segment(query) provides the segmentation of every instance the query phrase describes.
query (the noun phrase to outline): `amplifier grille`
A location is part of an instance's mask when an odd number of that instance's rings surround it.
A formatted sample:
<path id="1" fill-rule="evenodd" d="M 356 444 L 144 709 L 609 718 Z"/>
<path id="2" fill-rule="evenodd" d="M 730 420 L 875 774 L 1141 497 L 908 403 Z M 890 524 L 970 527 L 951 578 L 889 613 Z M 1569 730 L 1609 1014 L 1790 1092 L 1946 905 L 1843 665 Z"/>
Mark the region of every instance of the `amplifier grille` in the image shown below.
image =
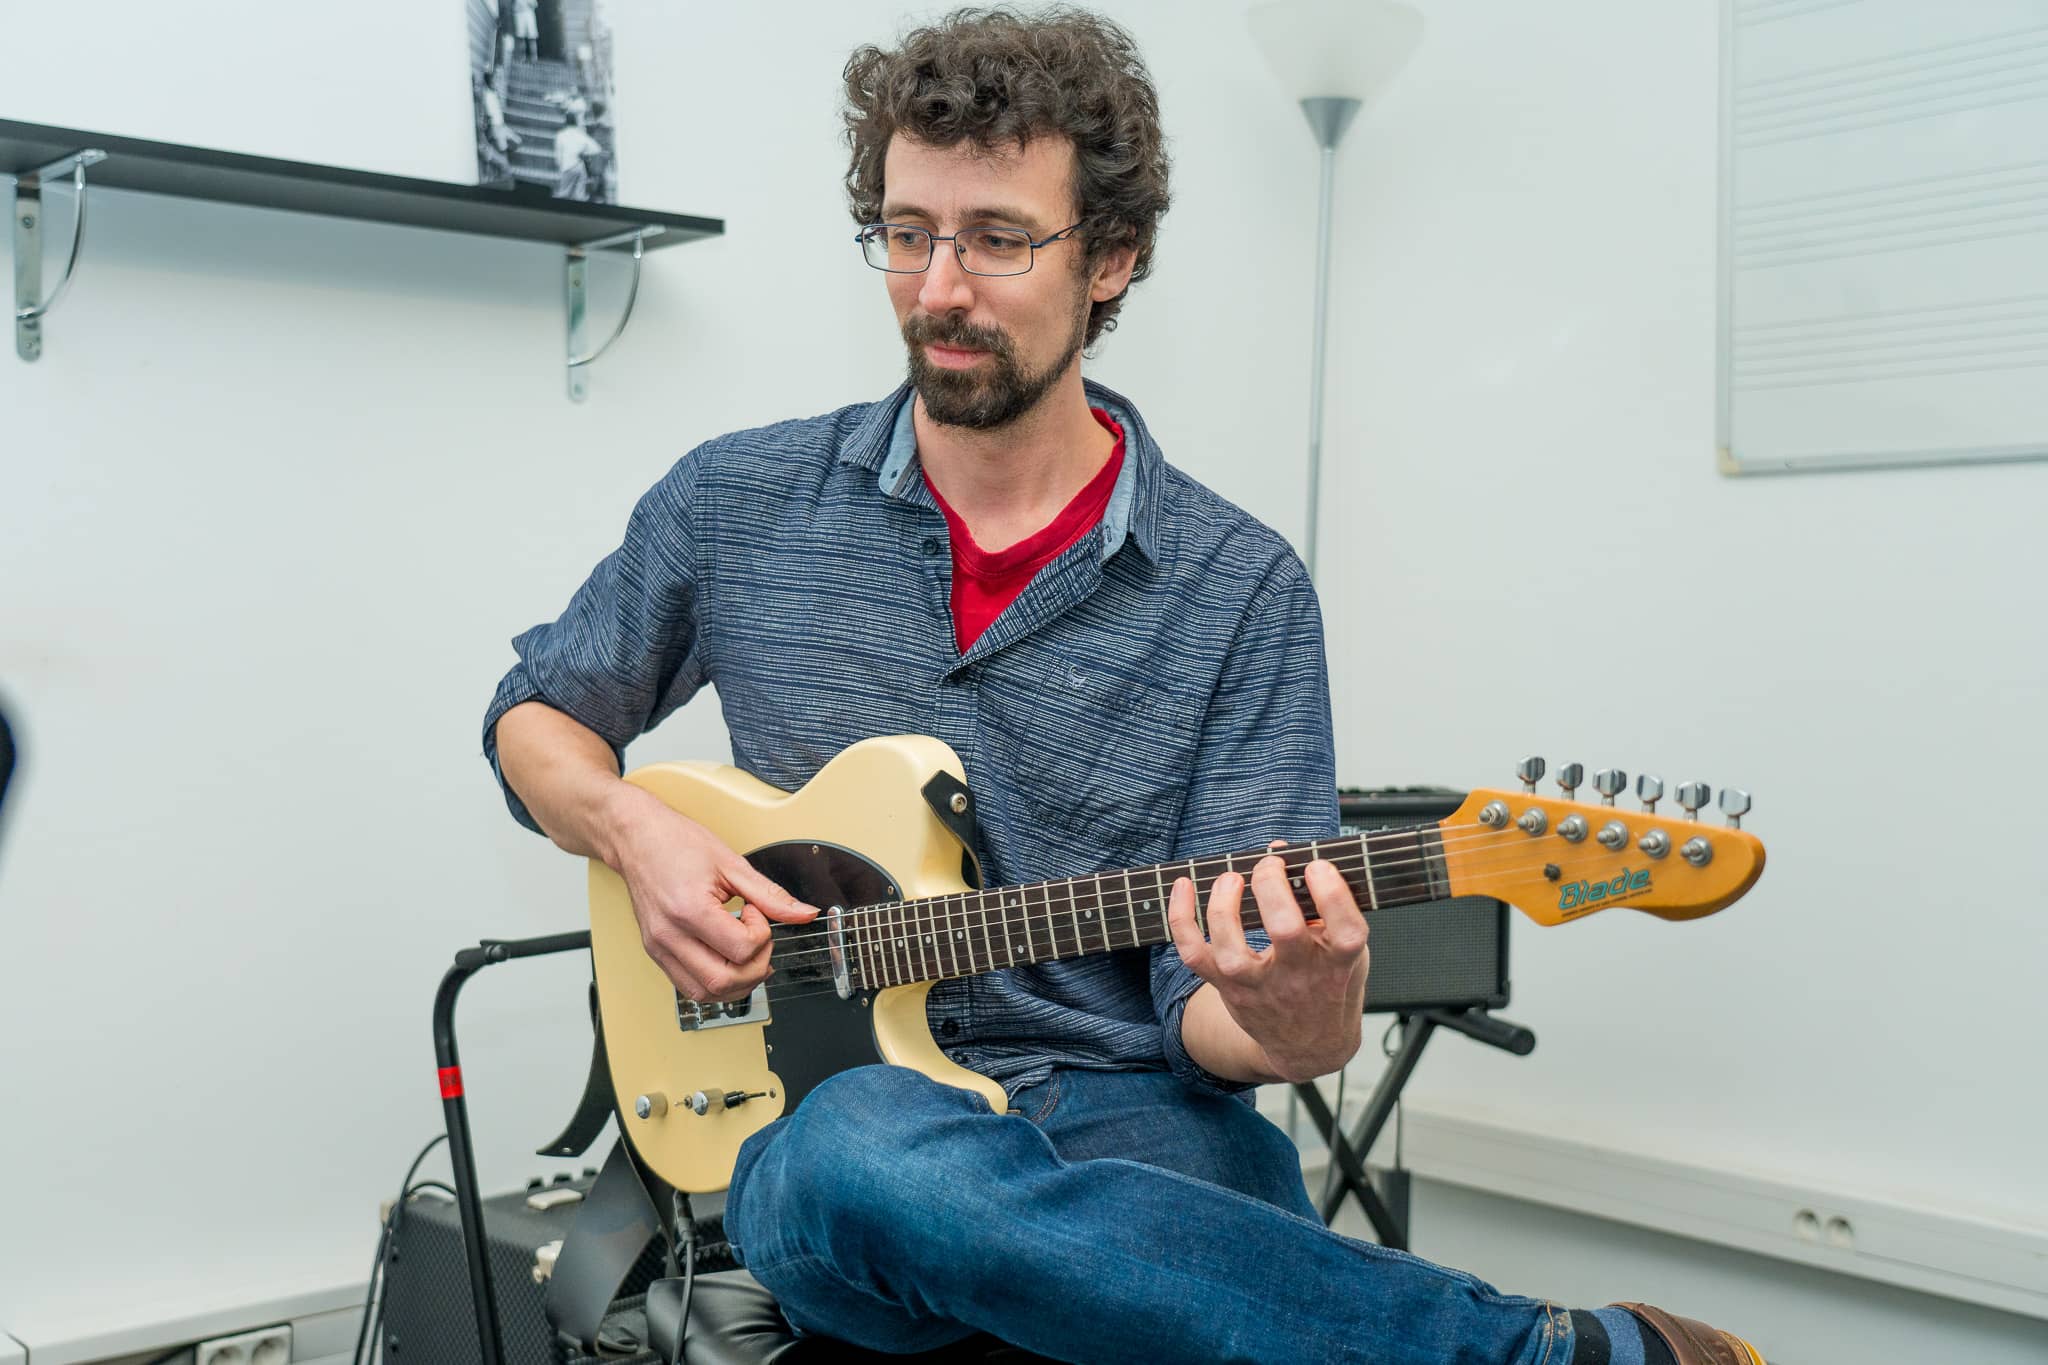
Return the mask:
<path id="1" fill-rule="evenodd" d="M 1367 1012 L 1411 1012 L 1423 1009 L 1501 1008 L 1508 1003 L 1508 906 L 1491 898 L 1471 896 L 1389 908 L 1369 914 L 1371 964 L 1365 1003 Z M 1409 788 L 1393 790 L 1344 790 L 1339 793 L 1340 816 L 1346 833 L 1430 822 L 1452 814 L 1464 800 L 1463 792 L 1441 788 Z"/>

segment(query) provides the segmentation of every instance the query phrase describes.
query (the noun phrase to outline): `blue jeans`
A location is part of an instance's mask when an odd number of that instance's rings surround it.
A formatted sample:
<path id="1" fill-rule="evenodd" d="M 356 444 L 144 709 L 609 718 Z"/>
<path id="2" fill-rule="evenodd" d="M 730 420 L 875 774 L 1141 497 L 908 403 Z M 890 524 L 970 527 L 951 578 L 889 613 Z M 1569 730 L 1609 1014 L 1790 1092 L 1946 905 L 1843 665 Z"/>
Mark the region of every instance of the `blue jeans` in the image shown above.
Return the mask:
<path id="1" fill-rule="evenodd" d="M 1572 1330 L 1565 1310 L 1539 1300 L 1501 1295 L 1475 1277 L 1327 1230 L 1305 1194 L 1294 1143 L 1244 1103 L 1192 1091 L 1168 1073 L 1063 1071 L 1015 1096 L 1010 1114 L 995 1115 L 981 1097 L 895 1066 L 865 1066 L 836 1075 L 742 1147 L 727 1200 L 726 1230 L 746 1267 L 774 1293 L 793 1326 L 891 1353 L 931 1350 L 982 1330 L 1041 1355 L 1077 1362 L 1371 1362 L 1375 1365 L 1568 1365 Z"/>

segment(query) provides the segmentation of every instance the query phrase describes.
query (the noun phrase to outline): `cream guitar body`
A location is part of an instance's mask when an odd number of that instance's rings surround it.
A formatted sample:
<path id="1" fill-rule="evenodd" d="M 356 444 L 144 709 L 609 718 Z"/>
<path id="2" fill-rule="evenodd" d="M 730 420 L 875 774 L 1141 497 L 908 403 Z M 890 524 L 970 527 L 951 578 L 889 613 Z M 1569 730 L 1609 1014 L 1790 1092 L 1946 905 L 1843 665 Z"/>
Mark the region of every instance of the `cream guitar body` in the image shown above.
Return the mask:
<path id="1" fill-rule="evenodd" d="M 1169 943 L 1168 893 L 1181 876 L 1194 881 L 1200 907 L 1221 875 L 1248 876 L 1267 847 L 1019 886 L 975 889 L 965 880 L 966 850 L 940 811 L 971 811 L 958 756 L 937 739 L 903 736 L 866 740 L 837 755 L 799 793 L 785 794 L 730 766 L 675 762 L 640 768 L 626 778 L 710 830 L 765 875 L 823 913 L 808 925 L 773 924 L 772 975 L 746 1002 L 702 1006 L 681 997 L 645 950 L 624 881 L 601 863 L 591 862 L 591 946 L 612 1089 L 636 1151 L 660 1178 L 688 1194 L 725 1188 L 741 1145 L 834 1073 L 886 1061 L 983 1095 L 999 1113 L 1007 1102 L 1000 1085 L 947 1059 L 927 1028 L 925 1001 L 935 981 Z M 1762 843 L 1733 824 L 1749 806 L 1744 794 L 1723 793 L 1731 827 L 1710 827 L 1696 820 L 1708 789 L 1693 782 L 1679 788 L 1684 816 L 1576 802 L 1577 765 L 1561 798 L 1525 792 L 1473 791 L 1454 815 L 1433 824 L 1344 835 L 1280 851 L 1297 901 L 1312 924 L 1318 916 L 1302 875 L 1310 860 L 1326 860 L 1342 875 L 1361 911 L 1483 894 L 1509 903 L 1540 925 L 1556 925 L 1619 905 L 1678 922 L 1713 913 L 1742 896 L 1762 873 Z M 1242 910 L 1246 928 L 1261 927 L 1256 904 Z"/>
<path id="2" fill-rule="evenodd" d="M 913 1067 L 939 1081 L 981 1092 L 999 1113 L 1007 1103 L 1000 1085 L 947 1059 L 928 1030 L 924 1008 L 931 980 L 840 996 L 820 962 L 789 964 L 786 943 L 809 938 L 777 925 L 776 975 L 736 1012 L 682 1001 L 645 949 L 624 881 L 602 863 L 590 862 L 591 944 L 613 1086 L 641 1157 L 669 1183 L 690 1194 L 723 1189 L 744 1139 L 789 1109 L 822 1080 L 850 1066 L 882 1061 Z M 906 735 L 868 741 L 842 752 L 797 794 L 785 794 L 733 766 L 679 761 L 639 768 L 627 778 L 706 828 L 808 904 L 843 907 L 963 892 L 962 846 L 919 795 L 935 772 L 964 776 L 957 756 L 942 741 Z M 691 1110 L 689 1099 L 703 1094 L 706 1112 Z M 723 1108 L 727 1094 L 754 1096 Z"/>

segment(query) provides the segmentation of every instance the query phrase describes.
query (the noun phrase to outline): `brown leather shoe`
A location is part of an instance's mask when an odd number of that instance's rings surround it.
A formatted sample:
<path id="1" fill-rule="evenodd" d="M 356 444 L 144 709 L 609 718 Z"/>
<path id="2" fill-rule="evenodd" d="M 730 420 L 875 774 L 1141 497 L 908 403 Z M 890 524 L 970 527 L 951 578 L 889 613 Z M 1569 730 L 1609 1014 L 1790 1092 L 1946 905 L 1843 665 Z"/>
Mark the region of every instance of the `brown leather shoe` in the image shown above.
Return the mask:
<path id="1" fill-rule="evenodd" d="M 1670 1350 L 1678 1365 L 1768 1365 L 1761 1353 L 1745 1339 L 1695 1320 L 1679 1317 L 1647 1304 L 1630 1302 L 1613 1305 L 1629 1312 L 1657 1334 Z"/>

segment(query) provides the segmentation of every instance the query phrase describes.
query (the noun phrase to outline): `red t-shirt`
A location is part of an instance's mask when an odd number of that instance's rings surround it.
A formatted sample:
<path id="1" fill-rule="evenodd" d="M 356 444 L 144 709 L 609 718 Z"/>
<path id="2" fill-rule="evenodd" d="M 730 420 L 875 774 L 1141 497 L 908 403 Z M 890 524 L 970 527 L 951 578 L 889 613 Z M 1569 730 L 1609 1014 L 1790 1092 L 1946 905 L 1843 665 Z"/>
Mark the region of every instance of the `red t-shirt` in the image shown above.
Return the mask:
<path id="1" fill-rule="evenodd" d="M 1103 467 L 1046 527 L 998 552 L 988 552 L 976 545 L 964 522 L 933 487 L 931 493 L 949 526 L 953 564 L 952 604 L 958 649 L 964 654 L 1041 569 L 1100 523 L 1119 475 L 1125 454 L 1124 430 L 1105 410 L 1090 409 L 1098 422 L 1115 436 L 1113 452 Z"/>

